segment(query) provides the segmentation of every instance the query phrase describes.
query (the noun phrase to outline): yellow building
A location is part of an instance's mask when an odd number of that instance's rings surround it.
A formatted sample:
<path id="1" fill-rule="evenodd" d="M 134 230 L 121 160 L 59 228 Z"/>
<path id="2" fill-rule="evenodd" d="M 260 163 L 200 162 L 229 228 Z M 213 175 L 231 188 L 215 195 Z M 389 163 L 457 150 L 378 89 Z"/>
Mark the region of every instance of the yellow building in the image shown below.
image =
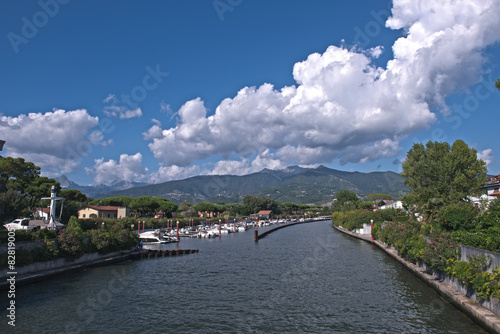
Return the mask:
<path id="1" fill-rule="evenodd" d="M 89 205 L 83 207 L 78 210 L 78 218 L 81 219 L 104 218 L 115 218 L 117 219 L 127 217 L 130 215 L 130 210 L 128 207 L 108 206 Z"/>

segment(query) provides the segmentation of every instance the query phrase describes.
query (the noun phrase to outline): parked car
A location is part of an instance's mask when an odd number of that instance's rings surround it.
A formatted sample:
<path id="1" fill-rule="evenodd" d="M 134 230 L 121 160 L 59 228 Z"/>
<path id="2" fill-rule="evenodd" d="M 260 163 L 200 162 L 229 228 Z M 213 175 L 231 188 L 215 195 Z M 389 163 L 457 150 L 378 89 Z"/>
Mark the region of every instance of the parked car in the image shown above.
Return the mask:
<path id="1" fill-rule="evenodd" d="M 48 221 L 46 220 L 34 220 L 27 218 L 19 218 L 10 223 L 2 225 L 7 229 L 12 230 L 31 230 L 35 231 L 36 230 L 48 228 Z M 66 226 L 58 222 L 55 222 L 56 228 L 56 230 L 60 230 L 64 228 Z"/>
<path id="2" fill-rule="evenodd" d="M 39 229 L 39 226 L 34 225 L 30 225 L 30 219 L 26 218 L 18 218 L 20 219 L 16 219 L 12 222 L 7 224 L 4 224 L 4 227 L 9 230 L 34 230 Z"/>

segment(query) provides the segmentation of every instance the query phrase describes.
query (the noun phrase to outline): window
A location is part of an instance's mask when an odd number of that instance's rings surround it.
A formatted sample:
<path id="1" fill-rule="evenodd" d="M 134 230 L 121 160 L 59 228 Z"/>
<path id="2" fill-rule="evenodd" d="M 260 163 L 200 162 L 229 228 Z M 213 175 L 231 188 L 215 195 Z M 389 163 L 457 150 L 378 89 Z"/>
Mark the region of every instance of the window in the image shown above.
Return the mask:
<path id="1" fill-rule="evenodd" d="M 82 218 L 86 218 L 86 214 L 82 214 Z"/>

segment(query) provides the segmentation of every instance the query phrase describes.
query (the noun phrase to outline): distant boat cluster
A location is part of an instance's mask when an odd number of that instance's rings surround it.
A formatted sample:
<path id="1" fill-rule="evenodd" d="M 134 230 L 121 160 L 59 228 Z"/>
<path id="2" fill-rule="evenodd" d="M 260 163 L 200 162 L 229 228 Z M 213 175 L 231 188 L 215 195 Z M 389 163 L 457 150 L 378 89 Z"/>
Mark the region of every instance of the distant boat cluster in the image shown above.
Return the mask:
<path id="1" fill-rule="evenodd" d="M 178 242 L 180 237 L 199 238 L 211 238 L 218 237 L 225 234 L 244 232 L 252 228 L 281 224 L 304 222 L 305 218 L 295 219 L 275 219 L 254 221 L 238 220 L 228 221 L 218 224 L 202 223 L 201 225 L 184 227 L 177 230 L 177 228 L 167 229 L 158 229 L 150 231 L 145 231 L 139 234 L 140 239 L 142 244 L 161 244 L 165 243 Z"/>

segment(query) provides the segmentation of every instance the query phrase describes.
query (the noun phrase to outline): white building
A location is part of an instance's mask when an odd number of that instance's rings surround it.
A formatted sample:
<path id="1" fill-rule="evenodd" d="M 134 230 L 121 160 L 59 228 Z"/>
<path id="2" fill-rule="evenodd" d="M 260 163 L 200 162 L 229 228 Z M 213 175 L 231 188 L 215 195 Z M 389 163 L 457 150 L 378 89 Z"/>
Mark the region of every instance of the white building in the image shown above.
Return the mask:
<path id="1" fill-rule="evenodd" d="M 391 209 L 389 208 L 396 209 L 404 209 L 403 206 L 403 202 L 399 200 L 395 201 L 389 201 L 387 202 L 383 205 L 378 208 L 381 209 Z"/>
<path id="2" fill-rule="evenodd" d="M 488 177 L 487 182 L 483 187 L 484 191 L 483 196 L 482 194 L 479 198 L 477 197 L 470 197 L 470 198 L 475 204 L 479 204 L 482 200 L 490 202 L 496 199 L 500 193 L 500 175 L 494 175 L 496 176 L 492 176 Z"/>

